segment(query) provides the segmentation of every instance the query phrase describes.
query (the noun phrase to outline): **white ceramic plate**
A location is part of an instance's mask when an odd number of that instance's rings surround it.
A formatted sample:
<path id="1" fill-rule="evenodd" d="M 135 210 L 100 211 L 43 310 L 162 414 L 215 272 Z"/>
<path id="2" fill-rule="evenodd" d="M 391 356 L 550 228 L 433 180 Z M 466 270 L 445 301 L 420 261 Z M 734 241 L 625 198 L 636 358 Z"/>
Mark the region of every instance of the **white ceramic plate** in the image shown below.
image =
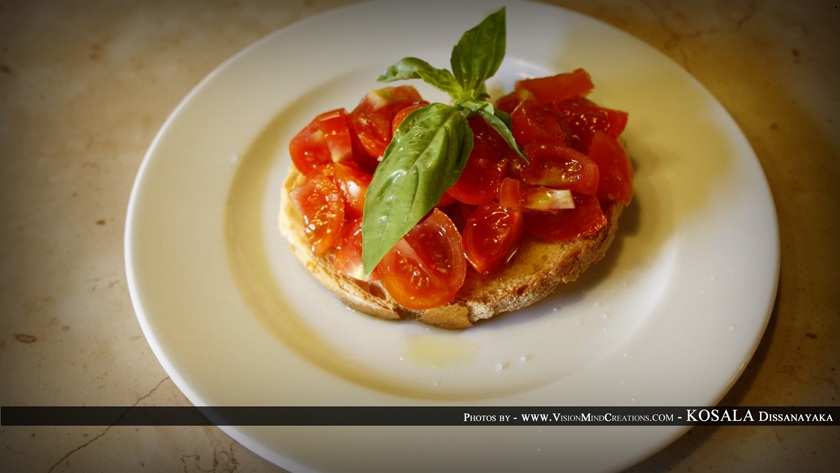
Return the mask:
<path id="1" fill-rule="evenodd" d="M 365 3 L 314 17 L 273 34 L 224 63 L 189 95 L 166 122 L 143 161 L 131 198 L 126 232 L 127 274 L 138 318 L 151 347 L 175 383 L 195 405 L 368 405 L 601 406 L 713 405 L 726 393 L 754 352 L 772 309 L 778 276 L 778 234 L 772 198 L 756 156 L 730 116 L 698 82 L 659 52 L 618 30 L 565 9 L 530 3 L 508 4 L 508 47 L 505 62 L 489 88 L 497 93 L 510 89 L 516 79 L 585 67 L 597 83 L 592 98 L 603 105 L 628 111 L 632 119 L 624 135 L 636 169 L 636 195 L 608 257 L 574 284 L 532 308 L 498 318 L 460 333 L 443 331 L 412 323 L 387 322 L 351 312 L 310 278 L 296 262 L 276 229 L 280 185 L 290 162 L 286 143 L 317 113 L 339 107 L 353 108 L 367 91 L 381 86 L 374 80 L 385 67 L 409 54 L 446 68 L 452 44 L 496 5 L 451 2 Z M 687 430 L 683 427 L 454 427 L 225 427 L 231 436 L 271 461 L 294 471 L 446 471 L 611 470 L 629 466 L 663 447 Z M 417 81 L 411 81 L 428 99 L 445 99 Z"/>

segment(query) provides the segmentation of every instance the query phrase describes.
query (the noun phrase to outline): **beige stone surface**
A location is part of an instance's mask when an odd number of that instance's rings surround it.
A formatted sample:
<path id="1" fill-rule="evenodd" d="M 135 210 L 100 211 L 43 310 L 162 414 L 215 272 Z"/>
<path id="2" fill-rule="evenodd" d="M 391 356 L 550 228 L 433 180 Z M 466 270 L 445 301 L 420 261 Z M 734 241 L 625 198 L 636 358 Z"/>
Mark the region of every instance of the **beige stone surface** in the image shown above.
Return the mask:
<path id="1" fill-rule="evenodd" d="M 351 1 L 221 1 L 93 0 L 77 1 L 1 0 L 0 5 L 0 405 L 189 405 L 149 349 L 133 312 L 125 278 L 123 238 L 126 210 L 133 180 L 151 139 L 180 100 L 208 73 L 233 54 L 276 29 Z M 556 0 L 551 2 L 598 18 L 644 40 L 682 65 L 719 99 L 735 119 L 758 154 L 775 198 L 781 230 L 782 269 L 779 291 L 771 321 L 756 354 L 723 402 L 727 405 L 838 405 L 840 346 L 840 211 L 840 47 L 840 11 L 836 1 L 714 0 Z M 80 471 L 279 471 L 214 427 L 91 427 L 25 428 L 0 426 L 0 471 Z M 634 472 L 840 471 L 840 427 L 696 427 L 661 452 L 630 469 Z"/>

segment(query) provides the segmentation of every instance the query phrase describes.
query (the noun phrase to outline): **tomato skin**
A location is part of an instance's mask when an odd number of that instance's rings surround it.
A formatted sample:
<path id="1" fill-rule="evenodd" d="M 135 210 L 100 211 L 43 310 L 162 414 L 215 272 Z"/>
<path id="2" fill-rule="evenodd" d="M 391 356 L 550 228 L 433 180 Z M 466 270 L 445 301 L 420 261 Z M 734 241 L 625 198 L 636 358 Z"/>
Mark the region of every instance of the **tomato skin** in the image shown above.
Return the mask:
<path id="1" fill-rule="evenodd" d="M 524 147 L 524 153 L 529 160 L 527 164 L 521 161 L 516 162 L 511 170 L 511 176 L 519 179 L 528 184 L 564 189 L 588 195 L 594 195 L 597 191 L 599 183 L 599 168 L 595 162 L 586 155 L 572 148 L 564 146 L 540 145 L 528 145 Z"/>
<path id="2" fill-rule="evenodd" d="M 361 217 L 364 209 L 365 199 L 366 192 L 372 178 L 372 175 L 362 171 L 357 167 L 342 163 L 336 163 L 332 165 L 332 176 L 342 195 L 345 204 L 345 213 L 347 220 Z"/>
<path id="3" fill-rule="evenodd" d="M 378 279 L 376 270 L 370 275 L 365 276 L 364 272 L 362 258 L 362 218 L 355 218 L 357 219 L 347 221 L 343 227 L 341 239 L 339 244 L 335 250 L 335 266 L 336 270 L 339 274 L 359 280 L 370 281 Z"/>
<path id="4" fill-rule="evenodd" d="M 498 198 L 499 204 L 505 207 L 521 207 L 523 199 L 522 185 L 519 180 L 508 177 L 503 180 L 500 186 Z"/>
<path id="5" fill-rule="evenodd" d="M 514 87 L 515 92 L 524 89 L 529 91 L 541 101 L 547 103 L 563 100 L 573 97 L 586 95 L 595 87 L 588 73 L 583 69 L 579 68 L 571 72 L 563 73 L 551 76 L 523 80 L 517 81 Z"/>
<path id="6" fill-rule="evenodd" d="M 525 184 L 518 180 L 510 178 L 505 178 L 501 184 L 498 201 L 503 207 L 518 208 L 536 210 L 557 210 L 574 208 L 575 204 L 572 191 L 565 189 L 557 189 L 545 186 Z"/>
<path id="7" fill-rule="evenodd" d="M 527 230 L 539 237 L 550 240 L 563 240 L 592 235 L 601 230 L 607 223 L 606 217 L 596 196 L 591 196 L 576 194 L 574 195 L 575 209 L 547 211 L 530 211 L 525 213 L 525 223 Z"/>
<path id="8" fill-rule="evenodd" d="M 495 103 L 496 108 L 510 114 L 512 114 L 517 107 L 523 102 L 527 100 L 536 100 L 536 97 L 529 91 L 525 89 L 511 92 L 498 98 Z"/>
<path id="9" fill-rule="evenodd" d="M 464 254 L 462 238 L 454 224 L 441 210 L 435 208 L 428 216 L 417 225 L 387 253 L 377 268 L 377 272 L 389 294 L 401 305 L 412 310 L 423 310 L 444 305 L 452 301 L 465 280 L 467 263 Z"/>
<path id="10" fill-rule="evenodd" d="M 395 115 L 392 121 L 391 130 L 392 128 L 392 136 L 396 131 L 399 126 L 409 114 L 416 110 L 430 104 L 424 100 L 423 101 L 417 102 L 400 109 Z"/>
<path id="11" fill-rule="evenodd" d="M 467 260 L 478 273 L 487 276 L 495 272 L 506 263 L 518 247 L 524 232 L 524 219 L 521 209 L 514 207 L 505 207 L 496 202 L 492 201 L 479 206 L 467 219 L 463 234 L 464 250 Z"/>
<path id="12" fill-rule="evenodd" d="M 314 254 L 319 255 L 336 246 L 340 242 L 345 213 L 345 204 L 338 187 L 326 172 L 319 172 L 306 180 L 303 184 L 290 192 L 290 196 L 294 205 L 302 215 L 304 224 L 304 232 Z"/>
<path id="13" fill-rule="evenodd" d="M 582 152 L 587 153 L 589 146 L 596 131 L 604 132 L 608 135 L 616 138 L 625 130 L 629 115 L 625 112 L 601 107 L 582 97 L 575 97 L 564 101 L 553 104 L 558 113 L 563 117 L 569 128 L 574 133 L 574 139 L 570 144 Z"/>
<path id="14" fill-rule="evenodd" d="M 596 131 L 593 136 L 588 155 L 598 166 L 601 171 L 597 195 L 602 202 L 618 202 L 626 205 L 631 202 L 633 195 L 633 180 L 634 172 L 627 152 L 619 140 L 600 131 Z"/>
<path id="15" fill-rule="evenodd" d="M 350 161 L 354 159 L 352 139 L 348 122 L 348 117 L 344 109 L 337 109 L 320 114 L 316 117 L 292 138 L 289 147 L 290 155 L 295 166 L 303 175 L 310 176 L 318 172 L 318 170 L 329 163 Z"/>
<path id="16" fill-rule="evenodd" d="M 530 144 L 545 144 L 565 146 L 571 144 L 572 132 L 567 126 L 562 116 L 553 108 L 547 106 L 536 100 L 525 100 L 510 114 L 514 137 L 519 145 L 523 147 Z"/>
<path id="17" fill-rule="evenodd" d="M 500 185 L 507 172 L 508 163 L 514 153 L 499 134 L 480 116 L 476 116 L 470 119 L 469 124 L 474 134 L 473 147 L 465 167 L 455 185 L 446 192 L 451 196 L 463 203 L 474 205 L 478 205 L 488 202 L 496 197 Z"/>
<path id="18" fill-rule="evenodd" d="M 423 102 L 422 98 L 413 86 L 399 86 L 397 87 L 386 87 L 369 92 L 350 114 L 350 126 L 362 149 L 370 156 L 378 158 L 382 157 L 392 137 L 392 121 L 399 110 L 415 103 Z"/>

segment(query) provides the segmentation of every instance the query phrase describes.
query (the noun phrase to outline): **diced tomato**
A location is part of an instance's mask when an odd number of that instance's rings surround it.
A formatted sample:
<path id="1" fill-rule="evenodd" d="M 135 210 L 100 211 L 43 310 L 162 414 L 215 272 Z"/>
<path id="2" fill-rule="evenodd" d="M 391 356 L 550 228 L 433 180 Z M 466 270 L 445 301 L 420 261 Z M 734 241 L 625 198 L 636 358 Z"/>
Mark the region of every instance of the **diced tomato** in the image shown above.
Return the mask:
<path id="1" fill-rule="evenodd" d="M 524 147 L 529 144 L 569 145 L 572 131 L 567 127 L 563 118 L 554 108 L 547 106 L 536 100 L 525 100 L 511 113 L 511 120 L 514 137 L 519 145 Z"/>
<path id="2" fill-rule="evenodd" d="M 519 180 L 511 178 L 505 178 L 500 185 L 498 200 L 499 204 L 506 207 L 520 207 L 523 199 L 522 190 L 522 185 Z"/>
<path id="3" fill-rule="evenodd" d="M 392 121 L 392 135 L 394 134 L 399 126 L 410 113 L 429 104 L 429 102 L 425 101 L 420 101 L 419 103 L 415 103 L 401 109 L 396 113 Z"/>
<path id="4" fill-rule="evenodd" d="M 597 195 L 602 202 L 617 202 L 625 204 L 629 204 L 632 199 L 633 193 L 632 185 L 634 172 L 627 152 L 619 140 L 600 131 L 595 131 L 589 150 L 589 157 L 597 164 L 600 171 L 600 176 Z"/>
<path id="5" fill-rule="evenodd" d="M 535 235 L 550 240 L 563 240 L 592 235 L 596 233 L 608 223 L 596 196 L 591 196 L 575 194 L 574 199 L 575 209 L 548 211 L 530 211 L 525 213 L 525 223 L 528 230 Z"/>
<path id="6" fill-rule="evenodd" d="M 333 171 L 333 176 L 336 184 L 340 190 L 345 203 L 345 214 L 347 219 L 354 219 L 362 216 L 364 208 L 366 191 L 373 176 L 360 170 L 357 167 L 342 163 L 337 163 L 332 165 Z"/>
<path id="7" fill-rule="evenodd" d="M 351 135 L 346 112 L 342 109 L 337 109 L 319 115 L 292 138 L 289 149 L 292 160 L 298 170 L 306 176 L 311 176 L 327 163 L 349 161 L 354 159 Z"/>
<path id="8" fill-rule="evenodd" d="M 340 190 L 326 172 L 321 172 L 310 177 L 300 186 L 290 192 L 290 196 L 294 204 L 303 217 L 305 235 L 314 254 L 319 255 L 332 248 L 340 242 L 345 213 L 345 205 Z"/>
<path id="9" fill-rule="evenodd" d="M 563 100 L 580 95 L 583 96 L 589 93 L 595 87 L 588 73 L 583 69 L 577 69 L 571 72 L 558 74 L 552 76 L 529 79 L 517 81 L 514 87 L 515 92 L 524 89 L 529 91 L 535 95 L 538 99 L 546 103 Z"/>
<path id="10" fill-rule="evenodd" d="M 404 307 L 415 310 L 423 310 L 444 305 L 452 301 L 464 282 L 466 275 L 466 263 L 462 239 L 453 222 L 440 210 L 436 208 L 417 225 L 389 251 L 378 266 L 377 271 L 388 293 Z"/>
<path id="11" fill-rule="evenodd" d="M 319 115 L 315 120 L 321 132 L 329 150 L 333 162 L 351 161 L 353 156 L 351 136 L 348 121 L 348 115 L 344 109 L 338 109 Z"/>
<path id="12" fill-rule="evenodd" d="M 521 209 L 513 207 L 504 207 L 492 201 L 479 206 L 467 220 L 463 233 L 464 249 L 467 260 L 481 275 L 490 275 L 504 265 L 517 249 L 524 231 L 524 221 Z"/>
<path id="13" fill-rule="evenodd" d="M 621 134 L 626 126 L 629 115 L 625 112 L 601 107 L 582 97 L 577 97 L 554 104 L 555 108 L 564 118 L 569 128 L 574 134 L 575 138 L 571 145 L 582 152 L 587 153 L 593 136 L 596 131 L 601 131 L 615 138 Z"/>
<path id="14" fill-rule="evenodd" d="M 366 281 L 378 279 L 376 270 L 370 275 L 364 275 L 362 259 L 362 235 L 361 231 L 362 219 L 358 218 L 346 222 L 343 229 L 341 240 L 335 252 L 335 267 L 338 273 L 355 279 Z"/>
<path id="15" fill-rule="evenodd" d="M 496 108 L 510 114 L 523 102 L 527 100 L 537 99 L 531 92 L 525 89 L 511 92 L 497 99 L 495 105 Z"/>
<path id="16" fill-rule="evenodd" d="M 350 114 L 350 125 L 360 144 L 367 154 L 373 157 L 380 158 L 384 153 L 392 137 L 392 121 L 399 110 L 415 103 L 421 102 L 423 99 L 413 86 L 399 86 L 378 89 L 368 93 Z"/>
<path id="17" fill-rule="evenodd" d="M 496 197 L 501 182 L 507 171 L 508 163 L 514 153 L 495 129 L 493 129 L 481 116 L 476 116 L 470 119 L 469 123 L 474 135 L 473 148 L 465 167 L 455 185 L 446 192 L 459 201 L 469 204 L 478 205 L 489 201 Z"/>
<path id="18" fill-rule="evenodd" d="M 511 175 L 527 184 L 545 186 L 561 189 L 567 189 L 583 194 L 592 195 L 597 192 L 599 181 L 599 169 L 596 163 L 586 155 L 572 148 L 564 146 L 542 145 L 532 145 L 524 146 L 524 153 L 529 160 L 529 164 L 522 161 L 515 162 L 511 169 Z"/>
<path id="19" fill-rule="evenodd" d="M 523 193 L 521 203 L 521 207 L 534 210 L 550 210 L 573 209 L 575 204 L 572 192 L 566 189 L 558 189 L 542 186 L 527 186 Z"/>
<path id="20" fill-rule="evenodd" d="M 549 187 L 525 184 L 515 179 L 509 178 L 505 178 L 500 187 L 499 198 L 498 200 L 499 204 L 505 207 L 538 210 L 549 210 L 572 209 L 575 205 L 572 191 L 565 189 L 557 189 Z"/>

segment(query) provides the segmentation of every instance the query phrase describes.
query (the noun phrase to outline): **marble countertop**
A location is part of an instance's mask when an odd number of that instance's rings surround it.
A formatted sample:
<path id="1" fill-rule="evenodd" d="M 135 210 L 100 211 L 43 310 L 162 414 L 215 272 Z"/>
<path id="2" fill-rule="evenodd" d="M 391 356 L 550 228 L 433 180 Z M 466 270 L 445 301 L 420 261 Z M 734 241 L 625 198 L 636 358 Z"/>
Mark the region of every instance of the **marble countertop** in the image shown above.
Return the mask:
<path id="1" fill-rule="evenodd" d="M 233 54 L 276 29 L 351 1 L 323 0 L 278 2 L 267 0 L 218 1 L 88 0 L 81 2 L 0 0 L 0 405 L 190 405 L 153 355 L 136 319 L 127 288 L 123 239 L 129 193 L 142 159 L 155 134 L 178 103 L 205 76 Z M 780 226 L 782 267 L 778 294 L 770 323 L 753 359 L 722 402 L 726 405 L 838 405 L 840 354 L 840 217 L 840 88 L 836 85 L 840 72 L 840 10 L 836 1 L 553 0 L 555 4 L 589 15 L 626 31 L 666 54 L 697 78 L 731 113 L 758 155 L 774 196 Z M 0 427 L 0 471 L 281 471 L 214 427 Z M 629 471 L 840 471 L 840 427 L 697 427 Z"/>

